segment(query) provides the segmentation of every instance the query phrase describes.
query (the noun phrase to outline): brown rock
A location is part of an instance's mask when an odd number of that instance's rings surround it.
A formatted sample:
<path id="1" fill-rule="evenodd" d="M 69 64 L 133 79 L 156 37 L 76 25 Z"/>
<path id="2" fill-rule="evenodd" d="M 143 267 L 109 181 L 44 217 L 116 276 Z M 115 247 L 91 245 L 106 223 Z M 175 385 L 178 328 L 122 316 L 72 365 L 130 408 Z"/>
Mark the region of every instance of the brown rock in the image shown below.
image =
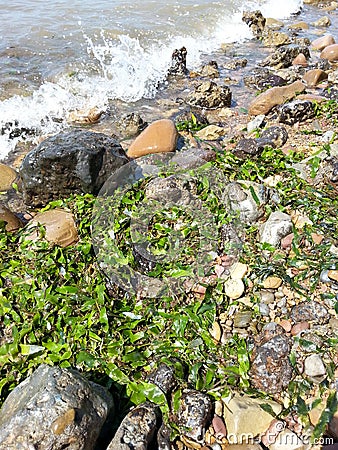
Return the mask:
<path id="1" fill-rule="evenodd" d="M 314 87 L 322 81 L 327 79 L 328 78 L 328 74 L 324 71 L 320 69 L 314 69 L 306 72 L 303 77 L 303 82 L 304 80 L 308 87 Z"/>
<path id="2" fill-rule="evenodd" d="M 281 286 L 282 282 L 282 279 L 278 277 L 274 276 L 268 276 L 263 282 L 263 287 L 266 289 L 277 289 Z"/>
<path id="3" fill-rule="evenodd" d="M 168 119 L 160 119 L 150 124 L 134 141 L 130 146 L 127 155 L 130 157 L 135 158 L 149 154 L 156 153 L 172 152 L 175 151 L 178 135 L 174 122 Z"/>
<path id="4" fill-rule="evenodd" d="M 311 44 L 312 48 L 318 50 L 323 50 L 324 48 L 333 44 L 335 44 L 335 40 L 333 36 L 331 35 L 325 35 L 314 40 Z"/>
<path id="5" fill-rule="evenodd" d="M 288 27 L 289 29 L 298 30 L 305 30 L 309 29 L 309 25 L 306 22 L 302 21 L 291 25 Z"/>
<path id="6" fill-rule="evenodd" d="M 254 115 L 267 114 L 274 106 L 283 104 L 288 100 L 292 99 L 297 93 L 302 93 L 305 89 L 305 85 L 300 81 L 296 81 L 290 85 L 284 86 L 274 87 L 264 92 L 254 99 L 249 106 L 249 114 Z"/>
<path id="7" fill-rule="evenodd" d="M 338 270 L 329 270 L 328 272 L 328 276 L 331 280 L 338 281 Z"/>
<path id="8" fill-rule="evenodd" d="M 4 205 L 0 202 L 0 222 L 5 222 L 5 227 L 6 231 L 14 231 L 22 227 L 22 223 L 18 217 L 13 213 Z"/>
<path id="9" fill-rule="evenodd" d="M 293 326 L 291 330 L 291 334 L 294 336 L 295 336 L 299 334 L 303 331 L 304 331 L 310 328 L 309 322 L 305 321 L 298 323 Z"/>
<path id="10" fill-rule="evenodd" d="M 45 233 L 44 238 L 48 241 L 64 247 L 68 246 L 74 243 L 78 240 L 78 236 L 73 215 L 69 212 L 59 209 L 53 209 L 37 214 L 29 224 L 29 228 L 34 227 L 36 228 L 25 238 L 30 240 L 35 241 L 40 239 L 40 234 L 39 225 L 45 226 Z"/>
<path id="11" fill-rule="evenodd" d="M 294 238 L 294 233 L 291 233 L 289 234 L 283 238 L 282 237 L 281 244 L 281 248 L 284 249 L 290 249 L 292 244 L 292 242 Z"/>
<path id="12" fill-rule="evenodd" d="M 279 324 L 286 332 L 290 332 L 292 327 L 291 322 L 289 320 L 283 319 L 282 319 Z"/>
<path id="13" fill-rule="evenodd" d="M 324 48 L 320 55 L 320 58 L 325 59 L 331 62 L 336 61 L 338 61 L 338 44 L 333 44 Z"/>
<path id="14" fill-rule="evenodd" d="M 297 65 L 305 67 L 308 65 L 307 60 L 304 54 L 302 53 L 300 53 L 293 59 L 292 64 L 293 66 Z"/>
<path id="15" fill-rule="evenodd" d="M 12 188 L 12 184 L 14 183 L 18 176 L 18 175 L 15 170 L 8 166 L 4 164 L 0 163 L 0 192 L 3 192 L 8 190 Z"/>

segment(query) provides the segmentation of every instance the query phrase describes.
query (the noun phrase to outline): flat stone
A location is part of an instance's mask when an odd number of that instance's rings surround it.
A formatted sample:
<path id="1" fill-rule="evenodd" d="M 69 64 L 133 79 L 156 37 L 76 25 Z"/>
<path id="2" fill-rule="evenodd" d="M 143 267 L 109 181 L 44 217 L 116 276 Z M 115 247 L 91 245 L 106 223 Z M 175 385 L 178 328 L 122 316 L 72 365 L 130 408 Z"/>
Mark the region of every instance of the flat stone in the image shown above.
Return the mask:
<path id="1" fill-rule="evenodd" d="M 312 23 L 313 26 L 318 27 L 329 27 L 331 25 L 331 21 L 329 17 L 325 16 L 323 16 L 316 21 Z"/>
<path id="2" fill-rule="evenodd" d="M 284 86 L 279 86 L 269 89 L 261 94 L 252 101 L 249 106 L 249 111 L 248 111 L 250 115 L 257 115 L 266 114 L 275 106 L 280 105 L 293 98 L 297 93 L 302 93 L 305 89 L 305 85 L 300 81 L 296 81 L 290 85 Z"/>
<path id="3" fill-rule="evenodd" d="M 41 365 L 26 380 L 21 383 L 9 394 L 0 411 L 0 450 L 17 449 L 35 449 L 44 450 L 68 448 L 76 450 L 93 450 L 101 429 L 113 404 L 112 398 L 103 387 L 90 382 L 77 371 Z"/>
<path id="4" fill-rule="evenodd" d="M 293 326 L 291 330 L 291 334 L 294 336 L 296 336 L 306 330 L 310 328 L 310 326 L 309 322 L 305 321 L 298 323 Z"/>
<path id="5" fill-rule="evenodd" d="M 12 188 L 12 184 L 17 180 L 18 176 L 17 172 L 13 169 L 7 165 L 5 164 L 0 163 L 0 192 L 3 192 L 7 191 Z"/>
<path id="6" fill-rule="evenodd" d="M 261 226 L 260 233 L 260 242 L 265 242 L 277 247 L 280 245 L 281 239 L 288 235 L 292 230 L 292 224 L 291 217 L 287 214 L 278 211 L 271 213 L 267 221 Z"/>
<path id="7" fill-rule="evenodd" d="M 25 238 L 34 241 L 40 240 L 43 238 L 62 247 L 66 247 L 75 243 L 78 239 L 78 235 L 73 214 L 67 211 L 60 209 L 52 209 L 50 210 L 39 213 L 29 222 L 28 227 L 29 231 L 32 227 L 36 227 L 30 234 L 25 236 Z M 42 237 L 39 228 L 41 224 L 45 229 L 45 233 Z"/>
<path id="8" fill-rule="evenodd" d="M 338 44 L 333 44 L 324 48 L 320 55 L 320 58 L 325 59 L 331 62 L 338 61 Z"/>
<path id="9" fill-rule="evenodd" d="M 273 418 L 274 417 L 264 410 L 260 405 L 268 404 L 276 415 L 280 413 L 282 409 L 281 405 L 273 401 L 269 400 L 257 399 L 244 395 L 235 394 L 233 398 L 230 401 L 224 402 L 224 411 L 223 415 L 228 434 L 227 433 L 227 438 L 232 449 L 232 444 L 246 444 L 243 440 L 243 436 L 247 436 L 250 444 L 250 436 L 253 441 L 254 438 L 267 430 Z"/>
<path id="10" fill-rule="evenodd" d="M 176 149 L 178 134 L 174 122 L 168 119 L 160 119 L 148 125 L 133 142 L 130 146 L 127 153 L 128 157 L 136 158 L 150 154 L 157 153 L 174 152 Z"/>
<path id="11" fill-rule="evenodd" d="M 289 29 L 300 30 L 305 30 L 309 29 L 309 25 L 305 22 L 304 21 L 300 21 L 300 22 L 295 23 L 288 26 Z"/>
<path id="12" fill-rule="evenodd" d="M 333 36 L 331 35 L 325 35 L 314 40 L 311 44 L 312 48 L 318 50 L 324 50 L 324 48 L 329 46 L 330 45 L 335 44 L 335 40 Z"/>

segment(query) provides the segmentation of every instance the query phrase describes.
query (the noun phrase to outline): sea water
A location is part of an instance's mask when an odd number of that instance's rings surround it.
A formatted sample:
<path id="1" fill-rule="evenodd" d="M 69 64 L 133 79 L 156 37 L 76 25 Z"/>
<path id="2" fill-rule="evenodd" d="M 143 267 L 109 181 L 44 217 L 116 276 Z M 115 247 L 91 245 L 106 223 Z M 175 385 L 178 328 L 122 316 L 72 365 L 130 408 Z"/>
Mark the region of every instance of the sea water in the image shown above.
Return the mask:
<path id="1" fill-rule="evenodd" d="M 105 110 L 116 101 L 128 103 L 155 97 L 159 84 L 165 81 L 173 50 L 185 46 L 188 51 L 187 64 L 190 70 L 198 67 L 202 56 L 218 49 L 222 44 L 243 41 L 252 37 L 249 27 L 241 21 L 243 11 L 260 9 L 265 17 L 285 18 L 301 9 L 302 0 L 233 0 L 221 1 L 199 0 L 144 0 L 135 2 L 123 0 L 75 0 L 71 1 L 61 0 L 14 0 L 9 2 L 0 1 L 0 160 L 6 157 L 21 139 L 33 139 L 37 136 L 55 133 L 67 127 L 66 118 L 70 111 L 94 107 Z M 33 130 L 33 133 L 21 133 L 14 130 Z"/>

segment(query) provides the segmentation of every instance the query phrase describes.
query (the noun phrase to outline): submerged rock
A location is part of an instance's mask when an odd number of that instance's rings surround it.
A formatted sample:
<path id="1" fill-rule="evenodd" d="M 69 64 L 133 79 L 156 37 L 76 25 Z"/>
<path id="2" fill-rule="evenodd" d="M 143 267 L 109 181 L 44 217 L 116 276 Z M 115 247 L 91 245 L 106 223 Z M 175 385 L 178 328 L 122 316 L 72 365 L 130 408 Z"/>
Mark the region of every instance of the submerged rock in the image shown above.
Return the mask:
<path id="1" fill-rule="evenodd" d="M 39 206 L 56 199 L 67 197 L 72 194 L 83 193 L 89 193 L 96 194 L 104 183 L 115 170 L 129 161 L 122 148 L 117 141 L 104 134 L 78 130 L 67 133 L 61 133 L 47 139 L 26 155 L 20 169 L 23 185 L 24 200 L 28 205 Z"/>
<path id="2" fill-rule="evenodd" d="M 122 116 L 120 120 L 115 124 L 119 131 L 120 131 L 124 138 L 127 138 L 135 136 L 145 129 L 148 124 L 142 118 L 139 114 L 135 113 L 129 113 L 131 114 L 126 114 Z"/>
<path id="3" fill-rule="evenodd" d="M 13 390 L 6 399 L 0 411 L 0 450 L 40 448 L 39 450 L 61 449 L 68 448 L 74 450 L 93 450 L 102 426 L 113 404 L 111 397 L 102 387 L 88 381 L 76 371 L 41 365 L 35 372 Z"/>

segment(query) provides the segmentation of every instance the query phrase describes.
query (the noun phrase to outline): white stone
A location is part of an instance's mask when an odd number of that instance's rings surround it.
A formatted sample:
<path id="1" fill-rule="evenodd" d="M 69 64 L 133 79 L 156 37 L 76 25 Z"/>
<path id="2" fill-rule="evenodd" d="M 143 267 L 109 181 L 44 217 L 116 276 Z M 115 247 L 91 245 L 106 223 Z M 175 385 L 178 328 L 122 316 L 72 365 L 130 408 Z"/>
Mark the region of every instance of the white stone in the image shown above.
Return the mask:
<path id="1" fill-rule="evenodd" d="M 277 212 L 272 212 L 267 221 L 261 226 L 260 235 L 260 242 L 264 243 L 264 242 L 272 245 L 275 247 L 279 246 L 282 238 L 288 235 L 292 230 L 292 223 L 291 218 L 289 215 L 279 211 L 275 211 Z"/>
<path id="2" fill-rule="evenodd" d="M 305 359 L 304 366 L 304 371 L 307 376 L 312 377 L 320 377 L 326 375 L 326 369 L 324 364 L 320 356 L 316 354 L 312 354 Z"/>

